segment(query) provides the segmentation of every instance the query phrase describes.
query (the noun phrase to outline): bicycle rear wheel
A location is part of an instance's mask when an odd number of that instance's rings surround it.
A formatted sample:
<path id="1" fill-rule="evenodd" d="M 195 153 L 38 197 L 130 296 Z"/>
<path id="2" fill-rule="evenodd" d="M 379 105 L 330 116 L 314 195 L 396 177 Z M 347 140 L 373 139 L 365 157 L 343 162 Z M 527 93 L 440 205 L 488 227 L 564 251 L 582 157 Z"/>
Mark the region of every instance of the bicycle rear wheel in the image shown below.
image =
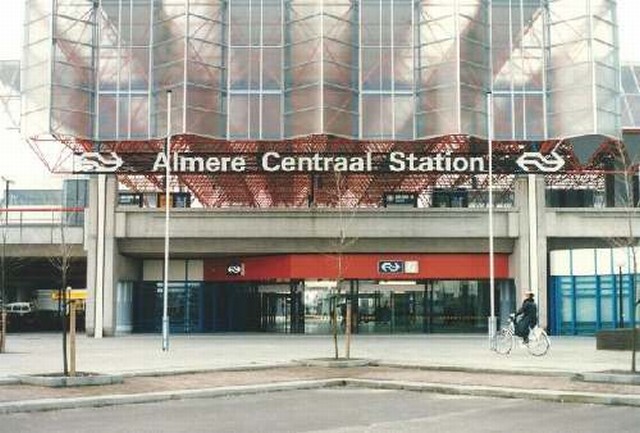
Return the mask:
<path id="1" fill-rule="evenodd" d="M 503 328 L 498 332 L 496 339 L 496 352 L 504 355 L 509 354 L 512 349 L 513 343 L 513 335 L 511 331 L 507 328 Z"/>
<path id="2" fill-rule="evenodd" d="M 536 330 L 534 335 L 532 335 L 527 346 L 529 353 L 534 356 L 541 356 L 545 355 L 548 351 L 550 346 L 550 341 L 545 331 L 541 329 L 540 330 Z"/>

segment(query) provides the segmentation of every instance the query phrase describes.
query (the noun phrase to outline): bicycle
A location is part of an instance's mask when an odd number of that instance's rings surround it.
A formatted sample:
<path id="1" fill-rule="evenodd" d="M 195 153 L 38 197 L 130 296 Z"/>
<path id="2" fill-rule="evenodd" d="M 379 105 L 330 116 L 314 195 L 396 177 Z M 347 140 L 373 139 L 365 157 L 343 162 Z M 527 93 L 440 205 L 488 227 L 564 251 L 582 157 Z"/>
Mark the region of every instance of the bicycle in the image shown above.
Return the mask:
<path id="1" fill-rule="evenodd" d="M 496 347 L 495 349 L 497 353 L 505 355 L 509 354 L 513 348 L 516 337 L 521 338 L 515 335 L 515 314 L 509 314 L 509 321 L 508 325 L 502 328 L 499 332 L 496 338 Z M 529 332 L 529 341 L 525 345 L 530 354 L 534 356 L 542 356 L 547 353 L 551 345 L 550 340 L 545 331 L 537 325 Z"/>

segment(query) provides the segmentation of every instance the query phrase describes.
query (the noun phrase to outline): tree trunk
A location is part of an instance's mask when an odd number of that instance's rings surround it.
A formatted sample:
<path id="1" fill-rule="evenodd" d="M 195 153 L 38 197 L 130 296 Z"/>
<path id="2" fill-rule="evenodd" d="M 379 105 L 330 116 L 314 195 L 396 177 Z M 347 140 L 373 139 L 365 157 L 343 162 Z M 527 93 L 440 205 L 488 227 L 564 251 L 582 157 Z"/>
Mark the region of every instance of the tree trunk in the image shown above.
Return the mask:
<path id="1" fill-rule="evenodd" d="M 61 308 L 60 315 L 61 313 L 62 336 L 63 367 L 63 372 L 64 376 L 69 376 L 68 364 L 67 341 L 67 333 L 66 310 L 66 278 L 63 277 L 63 288 L 61 291 Z"/>
<path id="2" fill-rule="evenodd" d="M 75 301 L 69 301 L 70 319 L 70 327 L 69 346 L 70 368 L 70 376 L 76 376 L 76 334 L 75 330 L 76 326 L 76 305 Z"/>
<path id="3" fill-rule="evenodd" d="M 336 309 L 337 297 L 335 297 L 334 302 L 331 303 L 330 319 L 331 323 L 333 337 L 334 349 L 334 358 L 337 359 L 339 358 L 339 354 L 337 334 L 338 333 L 337 324 L 337 318 Z"/>
<path id="4" fill-rule="evenodd" d="M 350 360 L 351 331 L 352 313 L 351 303 L 349 300 L 346 307 L 346 316 L 345 339 L 345 357 Z"/>
<path id="5" fill-rule="evenodd" d="M 631 371 L 632 373 L 636 373 L 636 339 L 637 329 L 634 324 L 631 335 L 632 340 L 631 345 L 632 356 L 631 363 Z"/>

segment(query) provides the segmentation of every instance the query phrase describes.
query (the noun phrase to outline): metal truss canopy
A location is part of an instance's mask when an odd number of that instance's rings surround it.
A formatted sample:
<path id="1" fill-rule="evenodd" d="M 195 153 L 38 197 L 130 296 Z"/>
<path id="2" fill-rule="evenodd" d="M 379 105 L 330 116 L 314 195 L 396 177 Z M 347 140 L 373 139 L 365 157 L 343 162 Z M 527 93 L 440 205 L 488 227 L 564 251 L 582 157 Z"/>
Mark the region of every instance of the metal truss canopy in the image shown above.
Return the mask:
<path id="1" fill-rule="evenodd" d="M 189 190 L 203 207 L 254 207 L 258 208 L 279 207 L 382 207 L 385 194 L 397 192 L 411 193 L 423 198 L 437 190 L 465 190 L 480 197 L 486 192 L 488 178 L 487 174 L 390 172 L 381 170 L 367 173 L 330 172 L 320 173 L 273 173 L 257 171 L 246 173 L 178 173 L 172 176 L 170 188 L 175 191 Z M 488 141 L 467 135 L 449 135 L 427 140 L 394 141 L 388 140 L 354 140 L 328 135 L 314 135 L 285 140 L 241 140 L 237 141 L 214 139 L 192 135 L 176 135 L 171 137 L 171 151 L 187 155 L 255 155 L 271 150 L 292 154 L 302 155 L 315 153 L 332 154 L 388 153 L 392 151 L 415 152 L 426 154 L 449 152 L 453 155 L 487 154 Z M 587 161 L 582 162 L 575 154 L 571 140 L 525 141 L 493 141 L 494 166 L 509 165 L 522 153 L 532 151 L 548 154 L 553 151 L 561 155 L 566 162 L 562 174 L 546 176 L 548 185 L 602 189 L 604 176 L 624 169 L 617 162 L 625 151 L 621 142 L 604 138 L 598 148 Z M 114 152 L 124 157 L 138 158 L 163 152 L 165 139 L 132 141 L 96 141 L 67 137 L 56 137 L 66 145 L 67 152 Z M 118 181 L 132 192 L 164 191 L 165 187 L 164 174 L 147 172 L 117 173 Z M 508 194 L 512 190 L 516 175 L 513 171 L 498 170 L 494 176 L 494 184 L 498 190 Z M 60 163 L 53 171 L 65 171 L 64 164 Z M 37 140 L 31 146 L 38 147 Z M 60 156 L 57 161 L 66 160 Z"/>

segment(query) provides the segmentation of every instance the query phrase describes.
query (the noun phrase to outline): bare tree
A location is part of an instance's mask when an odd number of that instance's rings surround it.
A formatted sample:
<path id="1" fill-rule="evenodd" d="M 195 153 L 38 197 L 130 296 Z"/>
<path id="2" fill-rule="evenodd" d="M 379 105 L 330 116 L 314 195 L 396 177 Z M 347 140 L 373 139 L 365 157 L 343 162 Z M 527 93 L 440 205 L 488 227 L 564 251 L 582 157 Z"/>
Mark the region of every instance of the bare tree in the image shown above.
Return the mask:
<path id="1" fill-rule="evenodd" d="M 60 230 L 60 236 L 57 254 L 49 258 L 51 264 L 59 274 L 60 280 L 60 285 L 58 289 L 58 311 L 60 316 L 62 335 L 63 371 L 64 376 L 69 376 L 69 362 L 67 346 L 67 319 L 66 315 L 67 305 L 67 301 L 66 297 L 67 291 L 68 277 L 73 258 L 72 251 L 72 245 L 67 242 L 66 235 L 66 216 L 61 214 L 59 226 Z"/>
<path id="2" fill-rule="evenodd" d="M 0 283 L 2 284 L 0 297 L 2 302 L 0 315 L 0 353 L 6 352 L 7 324 L 7 313 L 6 309 L 7 301 L 7 290 L 6 286 L 7 278 L 7 266 L 6 251 L 8 220 L 5 214 L 5 222 L 2 231 L 2 248 L 1 261 L 0 265 L 2 274 Z"/>
<path id="3" fill-rule="evenodd" d="M 332 251 L 337 260 L 336 282 L 336 286 L 330 310 L 330 316 L 332 335 L 334 346 L 334 359 L 339 358 L 337 313 L 336 308 L 341 296 L 342 286 L 344 279 L 344 255 L 347 249 L 357 242 L 357 238 L 349 236 L 349 231 L 350 225 L 355 215 L 355 208 L 354 203 L 350 203 L 348 183 L 348 177 L 343 176 L 340 171 L 334 171 L 334 187 L 333 191 L 338 217 L 338 232 Z M 345 335 L 345 358 L 350 359 L 351 339 L 351 331 L 353 315 L 352 308 L 352 299 L 348 296 L 345 300 L 345 308 L 344 313 L 345 325 L 344 329 Z"/>
<path id="4" fill-rule="evenodd" d="M 636 309 L 639 302 L 636 287 L 636 276 L 638 272 L 638 260 L 636 248 L 638 243 L 634 229 L 633 223 L 638 220 L 639 203 L 638 198 L 634 198 L 633 189 L 633 179 L 634 173 L 630 171 L 634 165 L 622 141 L 618 141 L 615 145 L 617 153 L 616 157 L 621 167 L 623 191 L 616 195 L 622 205 L 625 213 L 626 232 L 625 236 L 611 239 L 611 243 L 617 247 L 625 247 L 631 254 L 631 294 L 630 299 L 632 312 L 631 321 L 632 328 L 631 333 L 631 371 L 636 373 L 636 341 L 637 337 L 636 316 Z"/>

